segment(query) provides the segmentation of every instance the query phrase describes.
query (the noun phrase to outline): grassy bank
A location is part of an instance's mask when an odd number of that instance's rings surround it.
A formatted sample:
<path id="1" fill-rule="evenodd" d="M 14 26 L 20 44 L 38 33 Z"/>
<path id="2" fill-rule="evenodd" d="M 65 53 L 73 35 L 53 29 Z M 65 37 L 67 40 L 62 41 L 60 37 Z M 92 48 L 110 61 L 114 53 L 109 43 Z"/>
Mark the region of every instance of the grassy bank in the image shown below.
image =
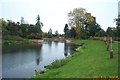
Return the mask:
<path id="1" fill-rule="evenodd" d="M 59 67 L 50 69 L 50 70 L 43 74 L 37 75 L 38 76 L 33 76 L 33 78 L 91 78 L 104 76 L 108 78 L 110 78 L 112 76 L 118 76 L 118 54 L 119 54 L 118 51 L 118 43 L 113 43 L 114 57 L 115 58 L 111 59 L 109 57 L 109 53 L 110 52 L 106 51 L 106 44 L 105 46 L 104 42 L 95 40 L 85 40 L 79 41 L 81 40 L 76 40 L 75 43 L 78 44 L 83 43 L 84 41 L 85 45 L 81 48 L 78 48 L 78 52 L 75 52 L 75 54 L 66 58 L 67 62 L 63 65 Z M 57 63 L 60 64 L 62 63 Z"/>
<path id="2" fill-rule="evenodd" d="M 28 39 L 24 39 L 20 41 L 14 40 L 2 40 L 2 45 L 13 45 L 26 44 L 33 44 L 33 41 Z"/>
<path id="3" fill-rule="evenodd" d="M 3 36 L 2 39 L 2 45 L 16 45 L 27 44 L 25 45 L 32 44 L 37 44 L 37 40 L 41 40 L 39 39 L 31 39 L 23 38 L 19 36 L 13 36 L 9 35 L 7 36 Z"/>

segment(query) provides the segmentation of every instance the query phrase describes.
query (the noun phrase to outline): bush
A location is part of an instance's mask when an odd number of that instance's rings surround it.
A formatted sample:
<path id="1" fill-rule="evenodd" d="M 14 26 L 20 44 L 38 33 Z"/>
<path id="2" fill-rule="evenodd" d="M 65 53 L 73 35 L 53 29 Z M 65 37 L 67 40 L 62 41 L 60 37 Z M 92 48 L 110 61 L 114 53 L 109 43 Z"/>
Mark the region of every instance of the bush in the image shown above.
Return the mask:
<path id="1" fill-rule="evenodd" d="M 120 37 L 113 37 L 113 40 L 118 41 L 120 41 Z"/>
<path id="2" fill-rule="evenodd" d="M 26 37 L 29 39 L 35 39 L 35 35 L 36 34 L 32 33 Z"/>
<path id="3" fill-rule="evenodd" d="M 36 39 L 42 39 L 42 34 L 37 34 L 35 38 Z"/>
<path id="4" fill-rule="evenodd" d="M 51 64 L 46 66 L 45 68 L 48 69 L 53 69 L 58 68 L 64 65 L 70 61 L 66 59 L 62 59 L 60 60 L 56 60 L 52 63 Z"/>

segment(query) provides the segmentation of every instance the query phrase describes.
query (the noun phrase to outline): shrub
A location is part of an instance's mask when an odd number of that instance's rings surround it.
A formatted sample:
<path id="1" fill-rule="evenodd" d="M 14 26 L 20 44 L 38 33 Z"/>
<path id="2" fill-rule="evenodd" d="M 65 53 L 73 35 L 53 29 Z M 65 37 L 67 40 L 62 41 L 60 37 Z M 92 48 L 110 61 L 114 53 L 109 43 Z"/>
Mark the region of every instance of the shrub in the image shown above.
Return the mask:
<path id="1" fill-rule="evenodd" d="M 29 39 L 35 39 L 35 35 L 36 34 L 32 33 L 26 37 Z"/>
<path id="2" fill-rule="evenodd" d="M 120 41 L 120 37 L 113 37 L 113 40 L 118 41 Z"/>
<path id="3" fill-rule="evenodd" d="M 47 69 L 51 69 L 58 68 L 64 65 L 70 61 L 66 59 L 62 59 L 60 60 L 56 60 L 52 63 L 51 64 L 46 66 L 45 68 Z"/>
<path id="4" fill-rule="evenodd" d="M 36 37 L 34 38 L 38 39 L 42 39 L 42 34 L 36 34 Z"/>

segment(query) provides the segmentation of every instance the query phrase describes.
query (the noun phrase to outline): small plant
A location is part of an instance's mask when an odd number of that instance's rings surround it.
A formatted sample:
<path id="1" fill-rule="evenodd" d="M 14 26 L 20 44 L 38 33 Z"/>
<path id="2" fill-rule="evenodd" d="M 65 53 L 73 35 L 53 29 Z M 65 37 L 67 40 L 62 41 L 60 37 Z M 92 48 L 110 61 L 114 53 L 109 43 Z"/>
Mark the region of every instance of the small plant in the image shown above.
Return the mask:
<path id="1" fill-rule="evenodd" d="M 49 65 L 45 66 L 46 69 L 51 69 L 58 68 L 64 65 L 70 61 L 66 59 L 62 59 L 60 60 L 56 60 L 52 63 Z"/>

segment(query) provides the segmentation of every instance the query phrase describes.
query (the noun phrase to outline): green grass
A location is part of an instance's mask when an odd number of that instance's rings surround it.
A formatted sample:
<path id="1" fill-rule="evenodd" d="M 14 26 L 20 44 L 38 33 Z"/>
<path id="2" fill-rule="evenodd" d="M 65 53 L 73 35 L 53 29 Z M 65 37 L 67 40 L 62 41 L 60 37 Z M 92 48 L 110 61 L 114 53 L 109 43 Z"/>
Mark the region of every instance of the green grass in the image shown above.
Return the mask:
<path id="1" fill-rule="evenodd" d="M 76 53 L 72 56 L 70 56 L 67 58 L 66 59 L 70 61 L 64 64 L 64 65 L 57 68 L 50 69 L 50 70 L 43 74 L 37 75 L 38 76 L 33 76 L 33 78 L 94 78 L 96 76 L 100 77 L 102 76 L 106 76 L 108 78 L 111 76 L 118 76 L 118 43 L 114 43 L 113 45 L 114 55 L 113 59 L 110 59 L 109 56 L 109 51 L 106 51 L 106 44 L 105 46 L 104 42 L 95 40 L 76 40 L 75 43 L 78 44 L 79 44 L 83 42 L 86 44 L 83 47 L 79 48 L 78 52 L 74 52 Z"/>

